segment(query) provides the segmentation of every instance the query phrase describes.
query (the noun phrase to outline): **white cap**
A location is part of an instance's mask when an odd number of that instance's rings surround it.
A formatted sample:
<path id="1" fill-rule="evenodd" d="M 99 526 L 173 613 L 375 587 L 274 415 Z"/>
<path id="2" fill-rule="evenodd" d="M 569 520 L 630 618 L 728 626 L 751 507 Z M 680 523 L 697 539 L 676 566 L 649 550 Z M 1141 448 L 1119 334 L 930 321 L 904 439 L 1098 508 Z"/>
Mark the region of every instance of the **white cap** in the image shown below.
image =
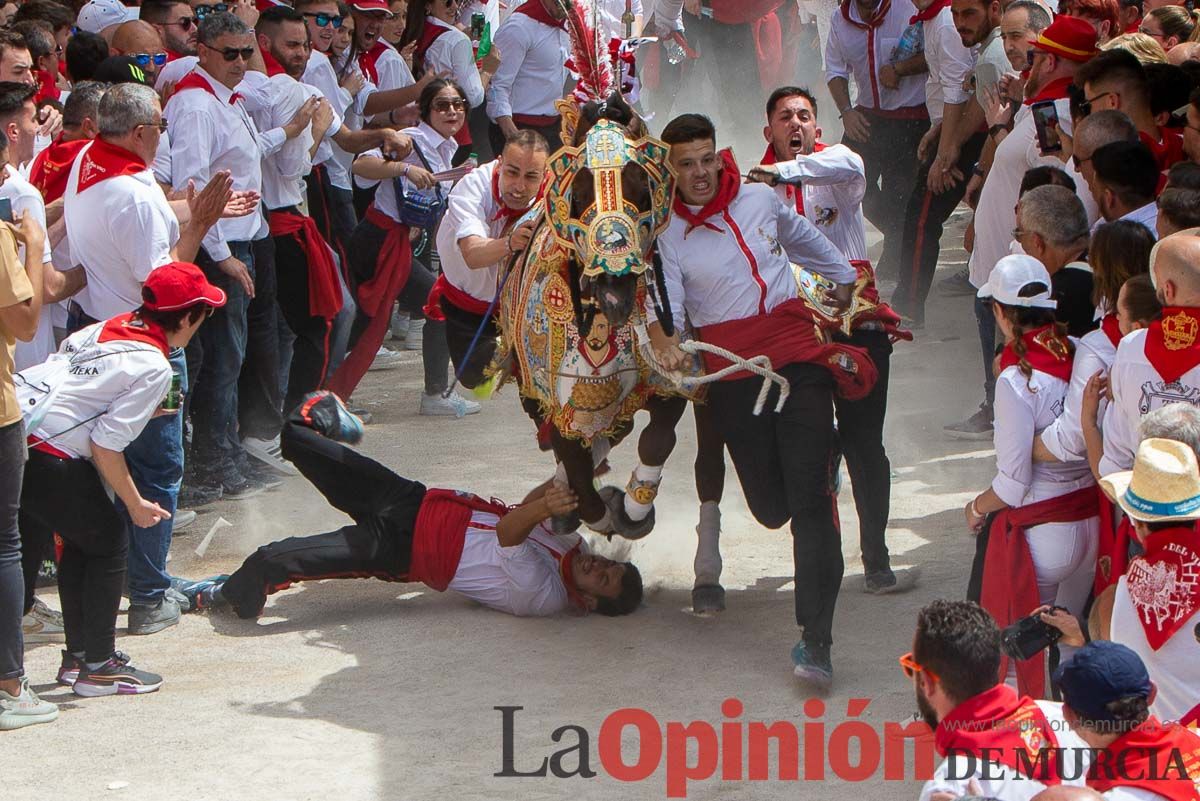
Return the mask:
<path id="1" fill-rule="evenodd" d="M 1002 258 L 996 263 L 986 283 L 978 291 L 977 296 L 981 299 L 992 299 L 1005 305 L 1012 306 L 1056 309 L 1058 303 L 1051 298 L 1051 277 L 1041 262 L 1029 255 L 1010 255 Z M 1025 298 L 1020 295 L 1021 290 L 1031 284 L 1042 284 L 1046 290 Z"/>
<path id="2" fill-rule="evenodd" d="M 98 34 L 106 28 L 132 20 L 138 19 L 139 11 L 138 7 L 128 7 L 115 0 L 92 0 L 81 8 L 76 23 L 78 28 L 85 31 Z"/>

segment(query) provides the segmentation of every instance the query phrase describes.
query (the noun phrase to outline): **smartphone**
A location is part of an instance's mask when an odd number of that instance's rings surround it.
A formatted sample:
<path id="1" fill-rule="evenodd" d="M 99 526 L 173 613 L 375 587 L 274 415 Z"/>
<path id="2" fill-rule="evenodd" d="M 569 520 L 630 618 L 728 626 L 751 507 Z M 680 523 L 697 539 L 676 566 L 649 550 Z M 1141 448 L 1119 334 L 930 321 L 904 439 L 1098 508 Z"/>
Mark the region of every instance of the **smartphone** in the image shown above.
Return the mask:
<path id="1" fill-rule="evenodd" d="M 974 74 L 974 89 L 979 96 L 986 91 L 994 91 L 997 87 L 1002 76 L 999 68 L 996 64 L 988 62 L 983 62 L 976 66 Z"/>
<path id="2" fill-rule="evenodd" d="M 13 222 L 13 213 L 11 199 L 7 198 L 0 198 L 0 220 L 7 222 Z"/>
<path id="3" fill-rule="evenodd" d="M 1031 111 L 1033 116 L 1039 148 L 1043 155 L 1060 152 L 1062 148 L 1062 142 L 1059 133 L 1059 120 L 1055 101 L 1047 100 L 1032 104 Z"/>

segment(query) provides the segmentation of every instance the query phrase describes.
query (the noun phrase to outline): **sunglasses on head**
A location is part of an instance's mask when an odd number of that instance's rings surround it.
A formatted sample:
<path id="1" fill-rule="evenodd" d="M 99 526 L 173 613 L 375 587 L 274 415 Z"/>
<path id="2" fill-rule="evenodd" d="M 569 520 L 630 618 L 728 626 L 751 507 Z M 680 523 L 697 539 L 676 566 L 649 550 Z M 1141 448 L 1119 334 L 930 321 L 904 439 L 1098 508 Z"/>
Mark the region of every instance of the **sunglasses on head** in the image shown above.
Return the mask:
<path id="1" fill-rule="evenodd" d="M 212 12 L 224 12 L 228 10 L 229 6 L 225 3 L 216 3 L 218 4 L 204 5 L 199 5 L 193 8 L 196 14 L 200 19 Z"/>
<path id="2" fill-rule="evenodd" d="M 303 16 L 313 19 L 318 27 L 324 28 L 332 24 L 334 29 L 340 29 L 344 20 L 343 16 L 324 13 L 316 13 L 304 12 Z"/>
<path id="3" fill-rule="evenodd" d="M 168 57 L 165 52 L 151 54 L 145 53 L 129 54 L 138 66 L 144 68 L 148 66 L 152 60 L 156 67 L 162 67 L 167 61 Z"/>
<path id="4" fill-rule="evenodd" d="M 445 113 L 452 111 L 463 111 L 466 107 L 466 102 L 461 99 L 438 99 L 433 102 L 432 106 L 434 111 Z"/>

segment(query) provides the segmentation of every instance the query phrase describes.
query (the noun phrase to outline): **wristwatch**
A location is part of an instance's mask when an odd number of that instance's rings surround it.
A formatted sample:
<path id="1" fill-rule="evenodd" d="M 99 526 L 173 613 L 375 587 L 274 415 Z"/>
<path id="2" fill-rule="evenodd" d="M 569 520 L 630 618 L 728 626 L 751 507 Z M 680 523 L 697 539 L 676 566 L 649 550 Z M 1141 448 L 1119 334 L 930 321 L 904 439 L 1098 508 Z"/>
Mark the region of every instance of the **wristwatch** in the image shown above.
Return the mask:
<path id="1" fill-rule="evenodd" d="M 991 126 L 988 130 L 989 137 L 994 138 L 1000 133 L 1003 132 L 1007 133 L 1009 131 L 1009 127 L 1002 123 L 998 123 Z"/>

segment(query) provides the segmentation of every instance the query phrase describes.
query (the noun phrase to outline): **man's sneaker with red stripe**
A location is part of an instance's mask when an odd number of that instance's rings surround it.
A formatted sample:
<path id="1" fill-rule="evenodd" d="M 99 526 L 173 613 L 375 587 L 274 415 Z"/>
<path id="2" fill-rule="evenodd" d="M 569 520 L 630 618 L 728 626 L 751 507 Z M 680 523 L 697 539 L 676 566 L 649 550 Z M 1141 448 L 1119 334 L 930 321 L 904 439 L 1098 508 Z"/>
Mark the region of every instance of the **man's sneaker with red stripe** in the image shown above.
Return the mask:
<path id="1" fill-rule="evenodd" d="M 350 412 L 341 399 L 331 392 L 323 390 L 311 393 L 304 398 L 294 413 L 293 418 L 302 425 L 309 427 L 329 439 L 354 445 L 361 441 L 363 434 L 363 423 Z"/>
<path id="2" fill-rule="evenodd" d="M 105 664 L 95 669 L 82 668 L 72 690 L 77 695 L 87 697 L 133 694 L 142 694 L 157 691 L 163 684 L 162 676 L 137 669 L 130 664 L 130 657 L 117 651 Z"/>
<path id="3" fill-rule="evenodd" d="M 70 687 L 76 683 L 78 676 L 81 671 L 86 669 L 83 661 L 79 659 L 66 650 L 62 650 L 62 662 L 57 674 L 57 683 L 60 685 Z"/>

